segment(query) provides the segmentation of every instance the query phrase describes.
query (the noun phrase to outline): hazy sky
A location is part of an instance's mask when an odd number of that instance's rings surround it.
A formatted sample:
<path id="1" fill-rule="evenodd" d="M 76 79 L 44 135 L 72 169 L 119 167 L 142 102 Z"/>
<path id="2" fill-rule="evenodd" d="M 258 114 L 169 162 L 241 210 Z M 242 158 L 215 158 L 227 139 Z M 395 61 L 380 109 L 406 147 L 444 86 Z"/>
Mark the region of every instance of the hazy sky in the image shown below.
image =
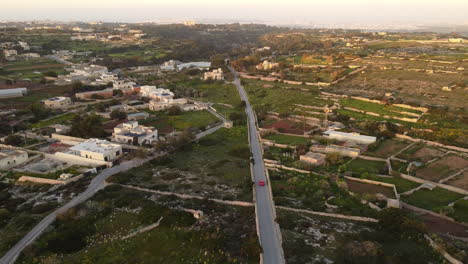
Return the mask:
<path id="1" fill-rule="evenodd" d="M 406 22 L 435 24 L 440 23 L 468 23 L 468 0 L 286 0 L 282 1 L 274 0 L 0 0 L 0 20 L 28 20 L 43 19 L 96 21 L 94 20 L 125 22 L 133 22 L 153 20 L 216 19 L 247 21 L 261 21 L 281 23 L 340 23 L 351 22 L 374 23 Z"/>

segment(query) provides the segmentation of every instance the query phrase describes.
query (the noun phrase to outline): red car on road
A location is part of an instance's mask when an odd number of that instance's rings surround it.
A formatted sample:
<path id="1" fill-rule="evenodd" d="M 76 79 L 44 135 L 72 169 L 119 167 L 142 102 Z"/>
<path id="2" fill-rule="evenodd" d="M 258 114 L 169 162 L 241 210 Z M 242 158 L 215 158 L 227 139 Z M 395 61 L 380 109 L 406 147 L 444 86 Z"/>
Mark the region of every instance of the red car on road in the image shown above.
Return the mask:
<path id="1" fill-rule="evenodd" d="M 265 181 L 263 180 L 261 180 L 258 182 L 259 186 L 265 186 Z"/>

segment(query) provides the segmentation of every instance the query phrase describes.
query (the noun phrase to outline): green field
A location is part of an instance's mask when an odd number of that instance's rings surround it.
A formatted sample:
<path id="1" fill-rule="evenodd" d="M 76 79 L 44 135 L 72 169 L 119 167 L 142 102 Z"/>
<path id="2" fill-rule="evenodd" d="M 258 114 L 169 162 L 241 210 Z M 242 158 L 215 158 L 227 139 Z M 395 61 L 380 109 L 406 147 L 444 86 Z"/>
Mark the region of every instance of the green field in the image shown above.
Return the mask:
<path id="1" fill-rule="evenodd" d="M 453 208 L 455 209 L 454 213 L 448 215 L 459 221 L 468 223 L 468 200 L 460 200 L 455 203 Z"/>
<path id="2" fill-rule="evenodd" d="M 347 170 L 352 171 L 352 172 L 361 174 L 364 173 L 385 174 L 386 169 L 386 165 L 385 162 L 381 161 L 372 161 L 357 158 L 347 163 L 346 166 Z"/>
<path id="3" fill-rule="evenodd" d="M 223 128 L 199 140 L 183 147 L 179 150 L 169 155 L 162 162 L 156 161 L 112 177 L 111 181 L 136 185 L 144 187 L 190 194 L 194 195 L 198 194 L 207 197 L 235 200 L 251 201 L 251 186 L 250 165 L 249 161 L 250 155 L 247 138 L 247 131 L 245 126 L 235 126 L 229 129 Z"/>
<path id="4" fill-rule="evenodd" d="M 274 142 L 279 144 L 296 145 L 307 145 L 310 141 L 310 139 L 303 137 L 287 135 L 279 134 L 269 134 L 263 137 L 263 138 L 268 140 L 272 140 Z"/>
<path id="5" fill-rule="evenodd" d="M 398 193 L 402 193 L 413 189 L 421 185 L 421 184 L 408 180 L 404 179 L 400 177 L 381 177 L 373 175 L 370 175 L 364 178 L 376 181 L 383 182 L 391 184 L 394 184 L 396 188 Z"/>
<path id="6" fill-rule="evenodd" d="M 387 115 L 391 117 L 403 117 L 413 118 L 415 117 L 404 114 L 398 113 L 396 112 L 408 112 L 418 114 L 422 114 L 422 112 L 417 110 L 403 108 L 391 105 L 384 105 L 360 100 L 351 98 L 340 99 L 340 104 L 343 106 L 354 108 L 367 112 L 371 112 L 383 115 Z"/>
<path id="7" fill-rule="evenodd" d="M 334 182 L 330 182 L 326 177 L 313 174 L 306 174 L 287 171 L 269 171 L 273 194 L 275 198 L 275 204 L 283 206 L 321 211 L 326 211 L 325 201 L 331 196 L 335 197 L 331 203 L 339 207 L 337 212 L 350 215 L 375 216 L 375 211 L 361 203 L 359 198 L 349 194 L 347 190 L 341 188 Z"/>
<path id="8" fill-rule="evenodd" d="M 437 212 L 443 207 L 454 201 L 464 197 L 463 195 L 453 192 L 438 187 L 432 190 L 424 189 L 419 190 L 412 194 L 408 196 L 401 196 L 402 200 L 412 205 Z"/>
<path id="9" fill-rule="evenodd" d="M 194 111 L 184 112 L 179 115 L 170 115 L 166 112 L 157 112 L 147 111 L 154 115 L 144 120 L 140 120 L 139 123 L 146 126 L 152 126 L 156 128 L 165 132 L 172 132 L 172 130 L 179 131 L 183 131 L 189 128 L 195 128 L 203 130 L 209 125 L 218 121 L 216 117 L 204 109 L 203 111 Z"/>
<path id="10" fill-rule="evenodd" d="M 249 96 L 249 100 L 257 112 L 271 111 L 286 114 L 292 114 L 295 108 L 294 104 L 300 104 L 314 106 L 323 106 L 326 104 L 330 103 L 320 98 L 318 89 L 309 86 L 295 85 L 290 85 L 279 83 L 254 80 L 243 80 L 245 89 Z M 270 85 L 273 87 L 264 87 L 264 85 Z M 307 89 L 307 91 L 301 90 L 302 89 Z"/>
<path id="11" fill-rule="evenodd" d="M 58 116 L 53 117 L 47 120 L 44 120 L 34 124 L 32 124 L 32 128 L 40 128 L 45 127 L 56 124 L 63 124 L 67 123 L 72 120 L 77 116 L 75 113 L 66 113 Z"/>

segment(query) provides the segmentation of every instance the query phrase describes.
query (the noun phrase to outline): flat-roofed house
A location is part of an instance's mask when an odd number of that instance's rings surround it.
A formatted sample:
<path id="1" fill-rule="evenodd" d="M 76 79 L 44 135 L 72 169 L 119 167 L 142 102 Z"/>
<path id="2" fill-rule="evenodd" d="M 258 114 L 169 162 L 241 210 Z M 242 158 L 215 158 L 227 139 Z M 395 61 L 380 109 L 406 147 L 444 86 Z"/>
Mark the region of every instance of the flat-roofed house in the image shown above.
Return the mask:
<path id="1" fill-rule="evenodd" d="M 24 163 L 28 160 L 28 154 L 26 151 L 11 149 L 2 149 L 0 152 L 0 170 L 7 170 Z"/>
<path id="2" fill-rule="evenodd" d="M 221 68 L 219 68 L 209 72 L 205 72 L 204 75 L 204 80 L 210 80 L 208 79 L 215 80 L 224 80 L 224 76 L 223 72 Z"/>
<path id="3" fill-rule="evenodd" d="M 46 99 L 41 102 L 48 108 L 52 108 L 55 109 L 65 107 L 71 105 L 72 102 L 70 97 L 55 97 L 47 99 Z"/>
<path id="4" fill-rule="evenodd" d="M 359 133 L 350 133 L 331 130 L 328 130 L 323 133 L 326 135 L 331 139 L 335 139 L 341 141 L 358 143 L 359 144 L 365 144 L 367 145 L 376 142 L 376 137 L 364 135 L 360 135 Z"/>
<path id="5" fill-rule="evenodd" d="M 114 128 L 114 131 L 112 137 L 112 141 L 127 144 L 132 144 L 136 142 L 140 145 L 145 144 L 151 144 L 158 140 L 158 130 L 148 127 L 139 125 L 137 121 L 129 121 L 131 122 L 126 122 L 119 125 Z"/>
<path id="6" fill-rule="evenodd" d="M 118 156 L 122 154 L 122 148 L 120 145 L 112 143 L 106 140 L 94 139 L 89 139 L 81 143 L 70 148 L 71 154 L 82 157 L 95 160 L 102 161 L 110 162 L 115 160 Z"/>
<path id="7" fill-rule="evenodd" d="M 309 164 L 317 166 L 321 165 L 325 163 L 325 157 L 327 156 L 321 153 L 320 153 L 309 152 L 304 155 L 301 155 L 300 158 L 301 161 Z"/>

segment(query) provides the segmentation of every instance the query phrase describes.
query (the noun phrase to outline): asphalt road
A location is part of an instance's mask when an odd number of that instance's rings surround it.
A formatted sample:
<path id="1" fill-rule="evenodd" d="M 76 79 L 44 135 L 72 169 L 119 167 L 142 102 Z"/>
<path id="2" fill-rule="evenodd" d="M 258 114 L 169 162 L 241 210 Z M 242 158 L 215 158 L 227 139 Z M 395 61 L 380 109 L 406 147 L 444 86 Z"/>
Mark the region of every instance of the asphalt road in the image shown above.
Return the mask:
<path id="1" fill-rule="evenodd" d="M 271 188 L 270 183 L 267 181 L 265 171 L 262 152 L 257 131 L 256 117 L 250 104 L 246 92 L 241 84 L 237 73 L 230 67 L 231 72 L 235 75 L 234 83 L 236 86 L 242 99 L 246 102 L 246 109 L 249 125 L 249 130 L 250 146 L 254 161 L 253 171 L 256 187 L 256 200 L 258 224 L 259 226 L 260 242 L 263 249 L 263 262 L 267 264 L 274 264 L 285 263 L 282 246 L 281 245 L 281 235 L 279 227 L 275 221 L 275 215 L 273 202 L 269 188 Z M 258 186 L 258 180 L 265 180 L 268 184 L 265 186 Z"/>
<path id="2" fill-rule="evenodd" d="M 35 240 L 49 225 L 53 223 L 57 215 L 85 201 L 94 195 L 96 192 L 105 187 L 105 180 L 110 176 L 120 172 L 125 171 L 131 168 L 139 166 L 152 158 L 148 158 L 146 159 L 132 160 L 111 168 L 105 169 L 92 180 L 87 189 L 69 202 L 47 216 L 6 253 L 0 260 L 0 264 L 9 264 L 14 263 L 16 259 L 24 248 L 25 248 Z"/>

